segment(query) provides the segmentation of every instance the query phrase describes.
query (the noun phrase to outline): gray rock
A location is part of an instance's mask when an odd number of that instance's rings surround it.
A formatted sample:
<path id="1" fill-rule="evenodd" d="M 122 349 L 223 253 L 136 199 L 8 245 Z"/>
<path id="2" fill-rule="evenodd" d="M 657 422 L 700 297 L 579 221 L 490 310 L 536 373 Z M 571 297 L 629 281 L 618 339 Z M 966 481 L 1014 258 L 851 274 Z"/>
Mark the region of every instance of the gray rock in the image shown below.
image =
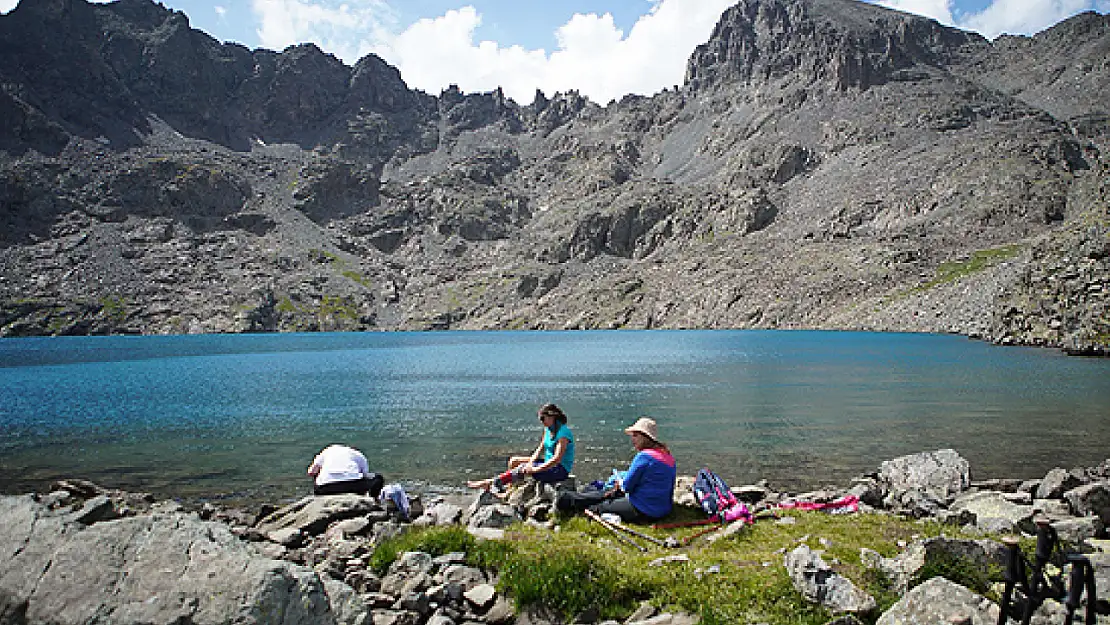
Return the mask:
<path id="1" fill-rule="evenodd" d="M 663 613 L 643 620 L 635 621 L 626 621 L 626 625 L 696 625 L 700 620 L 693 615 L 681 613 L 676 614 L 668 613 Z"/>
<path id="2" fill-rule="evenodd" d="M 1097 515 L 1104 524 L 1110 524 L 1110 483 L 1104 482 L 1097 482 L 1069 490 L 1064 494 L 1064 498 L 1068 503 L 1074 515 L 1080 516 Z"/>
<path id="3" fill-rule="evenodd" d="M 439 502 L 427 508 L 422 516 L 413 523 L 441 526 L 457 524 L 461 521 L 464 512 L 462 507 L 452 504 L 444 502 Z"/>
<path id="4" fill-rule="evenodd" d="M 391 610 L 377 609 L 372 611 L 372 621 L 373 625 L 417 625 L 420 621 L 420 615 L 412 612 L 397 610 Z"/>
<path id="5" fill-rule="evenodd" d="M 965 588 L 941 577 L 935 577 L 915 587 L 893 606 L 881 615 L 875 625 L 897 625 L 914 624 L 947 625 L 953 623 L 953 617 L 965 617 L 970 619 L 972 625 L 997 625 L 1000 610 L 997 605 Z"/>
<path id="6" fill-rule="evenodd" d="M 424 591 L 432 587 L 433 581 L 431 577 L 427 573 L 419 572 L 413 572 L 409 573 L 390 573 L 383 577 L 381 581 L 381 592 L 395 597 L 399 597 L 412 592 Z"/>
<path id="7" fill-rule="evenodd" d="M 436 567 L 444 567 L 455 564 L 465 564 L 467 556 L 467 554 L 463 552 L 453 552 L 441 555 L 434 558 L 433 562 Z"/>
<path id="8" fill-rule="evenodd" d="M 896 511 L 900 513 L 917 519 L 943 516 L 947 511 L 944 506 L 944 502 L 929 492 L 914 489 L 897 492 L 890 492 L 883 503 L 885 507 Z"/>
<path id="9" fill-rule="evenodd" d="M 365 535 L 372 525 L 370 521 L 364 517 L 356 517 L 335 523 L 329 530 L 340 533 L 345 536 L 360 536 Z"/>
<path id="10" fill-rule="evenodd" d="M 371 571 L 365 568 L 348 571 L 346 574 L 343 581 L 360 593 L 365 593 L 380 592 L 382 584 L 381 579 Z"/>
<path id="11" fill-rule="evenodd" d="M 927 566 L 936 565 L 945 566 L 953 560 L 962 560 L 971 564 L 975 569 L 987 571 L 991 568 L 1003 568 L 1006 562 L 1006 551 L 1003 545 L 995 541 L 986 539 L 974 540 L 936 537 L 915 541 L 896 557 L 888 559 L 871 550 L 861 553 L 861 559 L 867 566 L 878 569 L 891 581 L 894 591 L 903 595 L 918 573 Z"/>
<path id="12" fill-rule="evenodd" d="M 370 609 L 355 590 L 346 584 L 333 580 L 324 580 L 324 585 L 330 607 L 335 617 L 337 625 L 365 625 L 371 621 Z"/>
<path id="13" fill-rule="evenodd" d="M 286 527 L 286 528 L 275 530 L 267 533 L 266 536 L 268 540 L 278 545 L 289 548 L 295 548 L 300 546 L 303 542 L 304 535 L 302 534 L 301 530 L 295 527 Z"/>
<path id="14" fill-rule="evenodd" d="M 846 494 L 856 496 L 863 503 L 876 508 L 883 506 L 883 500 L 886 494 L 882 486 L 877 480 L 870 478 L 862 478 L 856 480 Z"/>
<path id="15" fill-rule="evenodd" d="M 0 497 L 0 571 L 0 592 L 11 613 L 22 613 L 28 623 L 47 622 L 59 624 L 95 622 L 168 624 L 184 622 L 273 622 L 302 624 L 335 622 L 324 585 L 313 572 L 292 564 L 260 557 L 249 544 L 241 542 L 223 524 L 201 521 L 192 516 L 175 513 L 129 517 L 85 526 L 56 513 L 26 497 Z"/>
<path id="16" fill-rule="evenodd" d="M 875 599 L 857 587 L 848 579 L 834 572 L 819 554 L 805 545 L 800 545 L 785 556 L 784 563 L 795 588 L 809 601 L 817 603 L 835 613 L 866 613 L 874 610 L 877 606 Z"/>
<path id="17" fill-rule="evenodd" d="M 404 593 L 400 598 L 400 604 L 403 609 L 407 611 L 415 612 L 422 615 L 428 615 L 431 611 L 430 600 L 428 595 L 424 592 L 418 591 Z"/>
<path id="18" fill-rule="evenodd" d="M 464 599 L 476 609 L 483 612 L 492 606 L 497 596 L 496 590 L 491 584 L 480 584 L 464 592 Z"/>
<path id="19" fill-rule="evenodd" d="M 1066 544 L 1070 549 L 1083 551 L 1082 547 L 1088 540 L 1101 536 L 1105 528 L 1105 524 L 1096 516 L 1066 519 L 1051 522 L 1051 526 L 1056 530 L 1059 540 Z"/>
<path id="20" fill-rule="evenodd" d="M 371 609 L 376 610 L 390 608 L 396 601 L 395 597 L 381 592 L 373 591 L 362 593 L 361 597 L 364 601 Z"/>
<path id="21" fill-rule="evenodd" d="M 523 520 L 515 507 L 505 504 L 495 504 L 480 508 L 472 515 L 468 524 L 470 527 L 479 528 L 502 529 L 508 526 Z"/>
<path id="22" fill-rule="evenodd" d="M 1110 613 L 1110 553 L 1096 553 L 1094 554 L 1089 554 L 1088 558 L 1094 570 L 1096 590 L 1095 594 L 1098 598 L 1098 612 L 1103 615 Z M 1087 598 L 1086 593 L 1084 595 L 1084 602 Z"/>
<path id="23" fill-rule="evenodd" d="M 424 552 L 404 552 L 400 557 L 391 564 L 388 571 L 390 574 L 405 575 L 409 575 L 417 573 L 430 573 L 433 569 L 434 565 L 433 556 Z"/>
<path id="24" fill-rule="evenodd" d="M 486 612 L 483 616 L 483 620 L 491 625 L 506 625 L 512 622 L 515 616 L 512 602 L 504 596 L 499 595 L 492 606 Z"/>
<path id="25" fill-rule="evenodd" d="M 505 530 L 501 529 L 474 527 L 468 527 L 467 530 L 469 534 L 480 540 L 502 540 L 505 536 Z"/>
<path id="26" fill-rule="evenodd" d="M 1054 468 L 1047 473 L 1036 489 L 1034 496 L 1039 499 L 1061 499 L 1065 492 L 1083 485 L 1086 481 L 1083 476 L 1076 475 L 1075 471 L 1069 471 L 1062 468 Z"/>
<path id="27" fill-rule="evenodd" d="M 448 617 L 440 614 L 435 614 L 427 621 L 426 625 L 455 625 L 455 621 Z"/>
<path id="28" fill-rule="evenodd" d="M 345 494 L 343 495 L 309 496 L 276 511 L 260 520 L 255 528 L 265 534 L 278 530 L 293 527 L 308 535 L 317 535 L 323 533 L 332 523 L 365 515 L 379 508 L 377 504 L 371 497 Z"/>
<path id="29" fill-rule="evenodd" d="M 991 491 L 983 492 L 972 492 L 961 494 L 952 503 L 948 509 L 955 512 L 969 512 L 975 516 L 975 524 L 981 531 L 996 532 L 1012 532 L 1017 528 L 1030 533 L 1036 532 L 1032 520 L 1034 507 L 1015 504 L 1008 501 L 1004 494 Z"/>
<path id="30" fill-rule="evenodd" d="M 879 482 L 889 491 L 896 494 L 908 491 L 921 491 L 941 501 L 946 501 L 967 489 L 970 484 L 970 463 L 951 448 L 931 452 L 926 452 L 904 456 L 881 463 L 878 474 Z"/>
<path id="31" fill-rule="evenodd" d="M 480 569 L 463 565 L 454 564 L 445 568 L 443 572 L 443 579 L 445 583 L 457 583 L 467 590 L 481 584 L 487 583 L 486 575 Z"/>
<path id="32" fill-rule="evenodd" d="M 98 495 L 86 501 L 80 510 L 75 513 L 74 518 L 75 521 L 88 525 L 102 521 L 119 517 L 112 502 L 106 495 Z"/>
<path id="33" fill-rule="evenodd" d="M 1050 517 L 1063 518 L 1072 516 L 1071 508 L 1069 504 L 1065 501 L 1057 499 L 1034 499 L 1031 504 L 1036 512 L 1040 512 Z"/>

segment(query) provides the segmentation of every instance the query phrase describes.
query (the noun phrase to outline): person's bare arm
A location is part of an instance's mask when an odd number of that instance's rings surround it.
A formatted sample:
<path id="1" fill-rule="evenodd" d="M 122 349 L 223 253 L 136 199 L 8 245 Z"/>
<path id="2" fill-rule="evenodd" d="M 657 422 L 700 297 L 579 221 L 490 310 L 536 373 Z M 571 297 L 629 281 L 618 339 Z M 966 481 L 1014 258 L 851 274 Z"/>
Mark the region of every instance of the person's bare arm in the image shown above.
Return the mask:
<path id="1" fill-rule="evenodd" d="M 528 474 L 541 472 L 559 464 L 561 461 L 569 445 L 568 439 L 562 438 L 556 442 L 556 446 L 554 454 L 549 460 L 538 465 L 534 464 L 528 465 L 523 468 L 523 471 Z M 537 451 L 542 451 L 542 447 Z"/>

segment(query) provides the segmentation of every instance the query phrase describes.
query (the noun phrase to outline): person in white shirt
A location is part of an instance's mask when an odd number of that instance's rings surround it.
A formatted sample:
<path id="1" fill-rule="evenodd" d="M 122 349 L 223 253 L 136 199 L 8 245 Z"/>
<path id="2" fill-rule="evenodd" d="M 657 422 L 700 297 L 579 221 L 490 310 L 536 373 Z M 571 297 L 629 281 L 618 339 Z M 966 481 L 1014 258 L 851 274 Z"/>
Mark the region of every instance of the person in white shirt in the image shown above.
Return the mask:
<path id="1" fill-rule="evenodd" d="M 314 478 L 313 494 L 318 495 L 325 495 L 346 493 L 359 494 L 368 494 L 376 499 L 384 485 L 384 479 L 376 473 L 370 471 L 365 455 L 356 449 L 343 445 L 333 444 L 322 450 L 308 467 L 307 474 Z"/>

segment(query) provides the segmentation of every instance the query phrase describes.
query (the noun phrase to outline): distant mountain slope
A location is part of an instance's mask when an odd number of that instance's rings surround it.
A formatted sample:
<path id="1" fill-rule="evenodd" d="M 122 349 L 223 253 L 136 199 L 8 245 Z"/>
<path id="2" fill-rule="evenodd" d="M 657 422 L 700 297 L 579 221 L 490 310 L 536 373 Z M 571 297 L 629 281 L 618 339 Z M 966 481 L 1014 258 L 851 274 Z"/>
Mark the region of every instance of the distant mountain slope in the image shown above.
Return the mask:
<path id="1" fill-rule="evenodd" d="M 435 96 L 408 89 L 397 70 L 371 54 L 350 68 L 310 44 L 273 52 L 222 44 L 189 27 L 184 16 L 144 0 L 95 5 L 79 0 L 23 0 L 0 27 L 0 134 L 0 333 L 9 334 L 448 328 L 798 327 L 956 332 L 1000 342 L 1053 345 L 1084 353 L 1105 352 L 1110 344 L 1110 203 L 1107 188 L 1108 17 L 1085 13 L 1031 38 L 1004 37 L 995 42 L 921 18 L 850 0 L 744 0 L 725 12 L 709 40 L 691 53 L 684 86 L 649 97 L 630 96 L 603 108 L 571 91 L 520 105 L 498 92 L 466 95 L 453 88 Z"/>

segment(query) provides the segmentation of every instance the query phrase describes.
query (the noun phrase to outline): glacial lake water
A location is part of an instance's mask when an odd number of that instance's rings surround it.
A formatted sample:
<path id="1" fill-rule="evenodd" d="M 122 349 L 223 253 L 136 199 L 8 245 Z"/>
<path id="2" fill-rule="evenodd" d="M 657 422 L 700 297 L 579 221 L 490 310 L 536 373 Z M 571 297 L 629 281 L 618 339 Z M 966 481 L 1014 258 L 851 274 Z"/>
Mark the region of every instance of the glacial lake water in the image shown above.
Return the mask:
<path id="1" fill-rule="evenodd" d="M 363 449 L 377 472 L 412 489 L 461 488 L 466 480 L 499 470 L 510 453 L 530 453 L 540 438 L 536 407 L 551 400 L 565 409 L 577 440 L 576 475 L 588 481 L 625 466 L 634 453 L 621 429 L 643 414 L 655 417 L 684 474 L 708 465 L 735 485 L 766 477 L 775 487 L 796 490 L 848 482 L 890 457 L 952 447 L 971 462 L 974 477 L 1041 477 L 1050 467 L 1092 466 L 1110 457 L 1110 360 L 1068 357 L 1055 350 L 995 346 L 955 336 L 811 331 L 592 331 L 588 332 L 458 332 L 30 338 L 0 340 L 0 493 L 42 491 L 57 477 L 81 477 L 108 486 L 191 500 L 282 501 L 311 492 L 304 471 L 315 452 L 340 441 Z"/>

